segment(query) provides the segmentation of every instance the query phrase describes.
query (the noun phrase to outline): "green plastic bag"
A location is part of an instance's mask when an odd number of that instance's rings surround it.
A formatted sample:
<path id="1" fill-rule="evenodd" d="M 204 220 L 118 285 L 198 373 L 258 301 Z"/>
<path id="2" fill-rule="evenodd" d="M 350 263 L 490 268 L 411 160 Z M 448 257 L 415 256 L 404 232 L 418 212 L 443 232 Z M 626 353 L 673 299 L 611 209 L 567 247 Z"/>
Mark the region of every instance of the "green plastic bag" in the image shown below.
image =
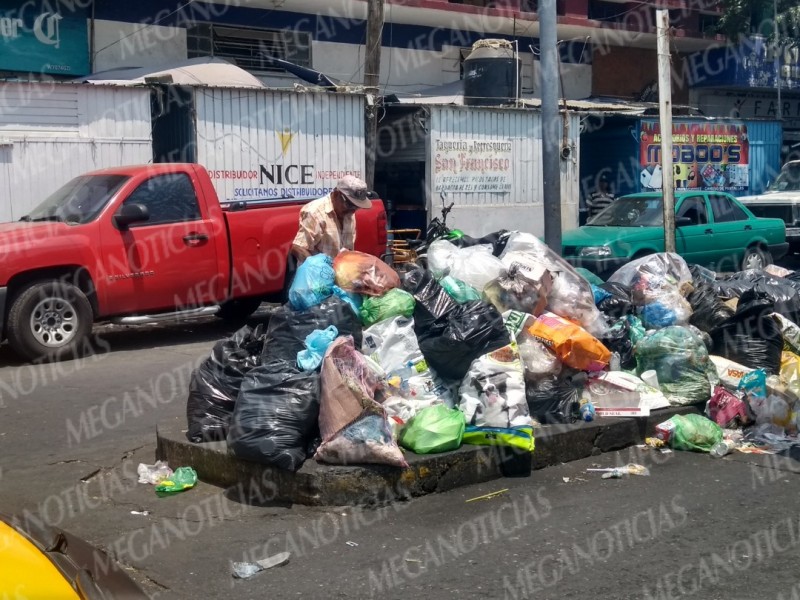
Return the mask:
<path id="1" fill-rule="evenodd" d="M 396 288 L 391 290 L 379 297 L 366 297 L 360 309 L 360 315 L 362 322 L 365 326 L 370 326 L 374 324 L 393 317 L 398 316 L 411 317 L 414 311 L 415 301 L 412 295 L 400 289 Z"/>
<path id="2" fill-rule="evenodd" d="M 705 345 L 701 339 L 686 327 L 670 326 L 647 335 L 635 345 L 635 354 L 637 365 L 637 372 L 640 376 L 646 370 L 656 370 L 659 388 L 673 405 L 683 405 L 708 400 L 711 395 L 711 385 L 709 375 L 716 377 L 716 369 L 710 359 Z"/>
<path id="3" fill-rule="evenodd" d="M 578 267 L 574 270 L 590 283 L 597 286 L 601 286 L 604 282 L 600 277 L 584 268 Z"/>
<path id="4" fill-rule="evenodd" d="M 509 447 L 533 453 L 535 446 L 532 426 L 523 426 L 511 428 L 501 428 L 470 426 L 466 428 L 463 438 L 463 443 L 471 445 L 502 446 Z"/>
<path id="5" fill-rule="evenodd" d="M 197 480 L 197 474 L 193 468 L 189 467 L 180 467 L 175 470 L 172 476 L 164 480 L 155 487 L 155 490 L 158 495 L 167 495 L 180 492 L 195 487 Z"/>
<path id="6" fill-rule="evenodd" d="M 669 439 L 670 445 L 677 450 L 708 452 L 723 439 L 723 432 L 720 426 L 702 415 L 694 414 L 687 415 L 676 415 L 658 426 L 658 429 L 672 430 Z"/>
<path id="7" fill-rule="evenodd" d="M 440 280 L 439 283 L 452 298 L 460 304 L 481 299 L 480 295 L 477 290 L 460 280 L 454 278 L 448 275 Z"/>
<path id="8" fill-rule="evenodd" d="M 465 429 L 465 423 L 464 414 L 458 410 L 450 409 L 442 403 L 424 408 L 409 421 L 401 430 L 399 438 L 400 445 L 417 454 L 428 454 L 444 452 L 458 449 L 461 445 Z"/>

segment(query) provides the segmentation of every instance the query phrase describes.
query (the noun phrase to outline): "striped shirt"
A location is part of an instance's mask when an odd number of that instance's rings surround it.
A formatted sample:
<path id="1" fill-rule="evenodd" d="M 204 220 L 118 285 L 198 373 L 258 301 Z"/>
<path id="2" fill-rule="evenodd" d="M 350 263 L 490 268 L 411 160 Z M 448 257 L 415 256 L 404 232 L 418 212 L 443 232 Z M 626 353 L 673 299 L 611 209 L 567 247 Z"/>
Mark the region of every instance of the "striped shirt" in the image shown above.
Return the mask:
<path id="1" fill-rule="evenodd" d="M 356 236 L 355 217 L 353 213 L 346 215 L 340 223 L 333 206 L 330 194 L 322 198 L 309 202 L 300 210 L 299 230 L 294 240 L 293 244 L 309 251 L 311 255 L 323 253 L 334 259 L 341 249 L 353 250 Z"/>
<path id="2" fill-rule="evenodd" d="M 595 192 L 587 198 L 586 202 L 589 218 L 596 216 L 600 212 L 612 204 L 615 199 L 613 195 L 602 192 Z"/>

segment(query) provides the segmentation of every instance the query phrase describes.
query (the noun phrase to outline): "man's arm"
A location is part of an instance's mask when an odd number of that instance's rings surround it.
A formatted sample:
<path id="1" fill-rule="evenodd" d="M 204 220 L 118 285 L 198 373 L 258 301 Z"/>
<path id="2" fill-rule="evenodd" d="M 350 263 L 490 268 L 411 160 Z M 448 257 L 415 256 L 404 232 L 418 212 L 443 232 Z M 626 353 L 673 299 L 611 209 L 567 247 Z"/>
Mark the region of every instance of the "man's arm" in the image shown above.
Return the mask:
<path id="1" fill-rule="evenodd" d="M 299 229 L 292 246 L 291 250 L 292 254 L 296 257 L 299 265 L 306 259 L 313 254 L 322 235 L 320 224 L 313 214 L 309 212 L 301 211 L 299 223 Z"/>

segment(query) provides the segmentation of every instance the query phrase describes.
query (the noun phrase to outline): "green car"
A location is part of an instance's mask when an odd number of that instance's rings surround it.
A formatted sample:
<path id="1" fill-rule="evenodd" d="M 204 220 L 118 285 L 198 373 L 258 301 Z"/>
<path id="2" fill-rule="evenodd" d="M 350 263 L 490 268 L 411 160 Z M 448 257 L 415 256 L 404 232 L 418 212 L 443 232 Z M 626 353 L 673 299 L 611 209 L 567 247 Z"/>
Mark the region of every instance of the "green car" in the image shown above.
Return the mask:
<path id="1" fill-rule="evenodd" d="M 717 271 L 734 271 L 764 267 L 785 255 L 789 247 L 785 238 L 785 223 L 780 219 L 757 218 L 732 195 L 711 191 L 682 191 L 675 193 L 676 219 L 676 250 L 687 262 L 702 265 Z M 587 225 L 572 231 L 564 232 L 562 240 L 564 258 L 574 266 L 583 267 L 601 276 L 609 275 L 623 265 L 644 255 L 664 251 L 663 210 L 662 194 L 656 192 L 635 194 L 621 197 L 589 221 Z"/>

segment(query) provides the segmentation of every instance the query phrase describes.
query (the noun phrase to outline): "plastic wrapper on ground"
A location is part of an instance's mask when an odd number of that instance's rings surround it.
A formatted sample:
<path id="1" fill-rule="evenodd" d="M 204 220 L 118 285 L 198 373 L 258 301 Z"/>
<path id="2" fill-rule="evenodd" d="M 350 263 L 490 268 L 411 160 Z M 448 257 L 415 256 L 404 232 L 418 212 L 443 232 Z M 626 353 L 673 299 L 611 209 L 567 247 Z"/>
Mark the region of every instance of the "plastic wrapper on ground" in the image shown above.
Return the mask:
<path id="1" fill-rule="evenodd" d="M 703 401 L 707 401 L 711 394 L 710 374 L 716 381 L 716 371 L 702 340 L 686 328 L 675 326 L 650 333 L 635 346 L 638 375 L 649 370 L 655 370 L 660 388 L 672 405 L 680 405 Z"/>
<path id="2" fill-rule="evenodd" d="M 598 416 L 648 416 L 650 411 L 670 406 L 667 398 L 658 390 L 648 385 L 636 376 L 622 372 L 604 372 L 590 375 L 583 389 L 582 398 L 587 399 L 592 403 Z"/>
<path id="3" fill-rule="evenodd" d="M 460 411 L 441 405 L 435 405 L 422 410 L 411 419 L 400 432 L 399 441 L 400 445 L 417 454 L 427 454 L 444 452 L 458 449 L 461 445 L 465 427 L 464 415 Z"/>
<path id="4" fill-rule="evenodd" d="M 229 448 L 238 457 L 292 471 L 298 470 L 306 459 L 307 447 L 316 432 L 319 409 L 319 375 L 314 372 L 303 372 L 290 363 L 280 360 L 272 360 L 249 372 L 242 384 L 227 439 Z"/>
<path id="5" fill-rule="evenodd" d="M 535 442 L 532 425 L 508 428 L 502 428 L 471 426 L 467 426 L 462 439 L 464 444 L 473 445 L 490 446 L 512 448 L 522 452 L 532 453 L 535 448 Z"/>
<path id="6" fill-rule="evenodd" d="M 298 353 L 304 350 L 306 337 L 316 330 L 325 329 L 332 325 L 336 327 L 340 336 L 352 336 L 360 348 L 362 337 L 362 325 L 359 317 L 353 311 L 348 303 L 337 297 L 331 297 L 319 305 L 305 311 L 294 311 L 285 305 L 271 314 L 263 350 L 263 359 L 268 360 L 278 358 L 294 363 Z"/>
<path id="7" fill-rule="evenodd" d="M 335 278 L 332 259 L 324 253 L 308 257 L 298 268 L 289 290 L 288 297 L 290 306 L 295 310 L 305 310 L 317 305 L 332 295 Z"/>
<path id="8" fill-rule="evenodd" d="M 719 425 L 703 416 L 694 414 L 675 415 L 665 422 L 660 424 L 656 427 L 656 435 L 665 441 L 672 447 L 678 450 L 708 452 L 723 439 L 723 432 Z"/>
<path id="9" fill-rule="evenodd" d="M 516 344 L 512 343 L 478 358 L 471 365 L 459 389 L 460 403 L 459 407 L 469 425 L 496 427 L 509 427 L 530 425 L 530 418 L 525 393 L 525 385 L 522 364 Z"/>
<path id="10" fill-rule="evenodd" d="M 355 251 L 342 251 L 334 258 L 333 265 L 336 276 L 336 284 L 345 291 L 371 296 L 380 296 L 392 289 L 401 286 L 398 274 L 388 265 L 375 256 Z"/>
<path id="11" fill-rule="evenodd" d="M 187 404 L 188 439 L 193 442 L 216 441 L 224 440 L 227 434 L 228 426 L 243 379 L 249 371 L 260 364 L 264 341 L 261 327 L 253 328 L 246 326 L 236 332 L 229 338 L 215 344 L 209 357 L 192 373 Z"/>
<path id="12" fill-rule="evenodd" d="M 723 386 L 715 386 L 712 396 L 707 405 L 705 411 L 707 416 L 721 427 L 728 429 L 735 428 L 750 424 L 752 419 L 747 404 L 740 398 Z"/>
<path id="13" fill-rule="evenodd" d="M 554 282 L 548 295 L 548 310 L 554 313 L 578 322 L 593 335 L 602 335 L 606 328 L 605 320 L 595 304 L 593 294 L 589 282 L 579 275 L 572 266 L 532 234 L 515 232 L 510 235 L 501 259 L 506 268 L 516 267 L 523 275 L 540 272 L 543 267 L 549 272 Z"/>
<path id="14" fill-rule="evenodd" d="M 610 351 L 599 341 L 581 327 L 555 314 L 545 313 L 539 317 L 528 330 L 529 334 L 552 350 L 563 363 L 578 370 L 596 371 L 601 370 L 608 366 L 611 355 Z"/>
<path id="15" fill-rule="evenodd" d="M 509 344 L 510 338 L 501 316 L 494 307 L 481 302 L 473 302 L 455 306 L 451 312 L 431 321 L 418 320 L 415 313 L 415 329 L 421 350 L 428 363 L 437 374 L 449 380 L 461 380 L 466 374 L 471 364 L 476 358 Z"/>

